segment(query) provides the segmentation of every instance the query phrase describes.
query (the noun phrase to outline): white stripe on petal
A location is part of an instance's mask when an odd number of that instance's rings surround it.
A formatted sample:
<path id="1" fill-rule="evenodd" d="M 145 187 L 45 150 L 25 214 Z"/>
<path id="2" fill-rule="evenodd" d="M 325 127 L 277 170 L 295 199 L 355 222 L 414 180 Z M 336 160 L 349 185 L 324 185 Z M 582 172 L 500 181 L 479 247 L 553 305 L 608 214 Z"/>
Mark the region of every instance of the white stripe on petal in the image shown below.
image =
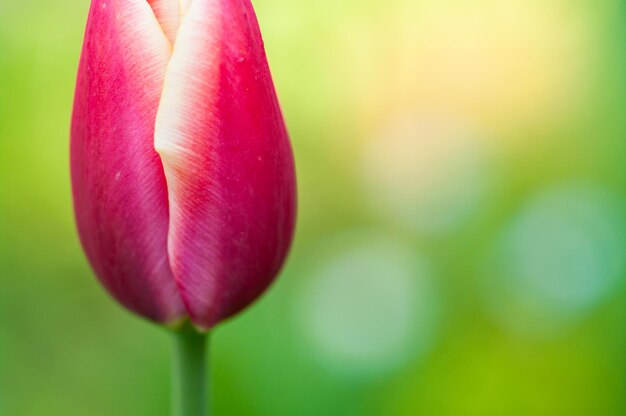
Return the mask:
<path id="1" fill-rule="evenodd" d="M 191 3 L 191 0 L 180 0 L 180 3 L 181 17 L 185 15 Z"/>
<path id="2" fill-rule="evenodd" d="M 219 68 L 220 40 L 217 36 L 221 31 L 219 0 L 195 0 L 191 5 L 179 31 L 166 74 L 155 129 L 155 148 L 162 158 L 166 172 L 169 176 L 182 168 L 189 170 L 190 164 L 199 163 L 202 155 L 194 150 L 207 149 L 207 145 L 199 146 L 197 142 L 210 139 L 210 133 L 207 129 L 207 121 L 211 114 L 216 98 L 219 79 Z"/>
<path id="3" fill-rule="evenodd" d="M 165 33 L 171 44 L 174 44 L 180 23 L 180 11 L 179 0 L 148 0 L 148 2 L 152 8 L 157 19 L 164 33 Z"/>

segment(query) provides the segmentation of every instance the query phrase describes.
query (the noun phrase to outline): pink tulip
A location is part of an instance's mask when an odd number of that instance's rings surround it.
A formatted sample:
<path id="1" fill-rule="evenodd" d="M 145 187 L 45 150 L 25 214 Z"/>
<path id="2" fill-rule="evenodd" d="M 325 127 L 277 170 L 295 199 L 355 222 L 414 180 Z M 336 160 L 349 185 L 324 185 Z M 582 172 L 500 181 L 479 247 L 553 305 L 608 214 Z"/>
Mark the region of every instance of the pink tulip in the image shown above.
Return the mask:
<path id="1" fill-rule="evenodd" d="M 84 250 L 102 284 L 123 306 L 153 321 L 172 325 L 189 318 L 195 326 L 205 331 L 246 307 L 265 290 L 279 272 L 291 243 L 295 219 L 295 178 L 292 152 L 270 74 L 258 25 L 250 0 L 92 0 L 77 81 L 71 136 L 71 166 L 76 220 Z"/>

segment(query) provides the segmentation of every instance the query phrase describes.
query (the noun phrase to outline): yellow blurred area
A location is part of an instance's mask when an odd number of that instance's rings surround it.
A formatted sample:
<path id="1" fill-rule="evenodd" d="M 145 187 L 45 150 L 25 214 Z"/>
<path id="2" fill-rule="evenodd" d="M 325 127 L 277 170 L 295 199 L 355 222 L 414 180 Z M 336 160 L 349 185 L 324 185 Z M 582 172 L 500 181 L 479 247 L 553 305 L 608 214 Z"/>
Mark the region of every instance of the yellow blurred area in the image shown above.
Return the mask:
<path id="1" fill-rule="evenodd" d="M 593 74 L 603 62 L 601 51 L 596 46 L 605 40 L 604 24 L 615 12 L 615 5 L 607 1 L 592 7 L 586 2 L 522 0 L 438 1 L 398 1 L 375 6 L 359 6 L 349 2 L 317 2 L 313 5 L 289 6 L 278 14 L 287 22 L 275 41 L 270 37 L 269 46 L 281 60 L 292 58 L 283 48 L 300 49 L 299 54 L 306 55 L 307 66 L 312 65 L 318 75 L 309 88 L 324 86 L 323 90 L 312 92 L 314 96 L 322 94 L 333 110 L 350 119 L 364 134 L 383 125 L 399 113 L 443 114 L 473 122 L 483 129 L 493 133 L 482 137 L 498 142 L 513 129 L 526 128 L 545 130 L 558 128 L 560 124 L 584 114 L 585 106 L 594 97 Z M 517 138 L 518 142 L 507 141 L 504 146 L 529 147 L 528 141 Z M 269 28 L 269 36 L 280 29 Z M 501 149 L 503 143 L 494 143 Z"/>

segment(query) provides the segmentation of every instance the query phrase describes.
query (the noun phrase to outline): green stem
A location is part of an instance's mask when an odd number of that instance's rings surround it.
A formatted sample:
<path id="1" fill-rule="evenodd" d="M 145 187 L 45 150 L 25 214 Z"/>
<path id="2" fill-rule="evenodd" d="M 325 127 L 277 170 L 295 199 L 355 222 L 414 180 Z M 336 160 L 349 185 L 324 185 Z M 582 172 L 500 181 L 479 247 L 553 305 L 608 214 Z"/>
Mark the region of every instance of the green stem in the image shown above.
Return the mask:
<path id="1" fill-rule="evenodd" d="M 197 332 L 190 324 L 186 324 L 178 331 L 174 332 L 174 342 L 172 366 L 172 416 L 207 416 L 207 380 L 206 375 L 207 371 L 206 355 L 208 335 Z"/>

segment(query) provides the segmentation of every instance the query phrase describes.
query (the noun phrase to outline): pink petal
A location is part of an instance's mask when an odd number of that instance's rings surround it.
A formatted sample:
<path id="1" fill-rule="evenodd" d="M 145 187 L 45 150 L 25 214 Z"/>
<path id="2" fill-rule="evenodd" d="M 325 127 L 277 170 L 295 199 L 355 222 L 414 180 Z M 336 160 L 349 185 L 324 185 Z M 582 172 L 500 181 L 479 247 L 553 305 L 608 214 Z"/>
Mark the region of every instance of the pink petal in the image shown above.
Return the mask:
<path id="1" fill-rule="evenodd" d="M 160 159 L 153 147 L 154 125 L 165 71 L 171 48 L 146 0 L 94 0 L 91 7 L 78 77 L 72 126 L 71 159 L 73 190 L 78 230 L 86 253 L 103 285 L 126 307 L 154 321 L 169 322 L 179 319 L 185 314 L 166 255 L 168 220 L 168 204 L 165 179 Z"/>
<path id="2" fill-rule="evenodd" d="M 156 125 L 155 145 L 162 158 L 166 174 L 170 201 L 169 257 L 171 265 L 187 310 L 195 324 L 206 329 L 237 312 L 254 300 L 271 282 L 281 267 L 292 238 L 295 216 L 295 177 L 291 149 L 269 71 L 257 22 L 249 0 L 193 0 L 180 26 L 166 77 Z"/>

